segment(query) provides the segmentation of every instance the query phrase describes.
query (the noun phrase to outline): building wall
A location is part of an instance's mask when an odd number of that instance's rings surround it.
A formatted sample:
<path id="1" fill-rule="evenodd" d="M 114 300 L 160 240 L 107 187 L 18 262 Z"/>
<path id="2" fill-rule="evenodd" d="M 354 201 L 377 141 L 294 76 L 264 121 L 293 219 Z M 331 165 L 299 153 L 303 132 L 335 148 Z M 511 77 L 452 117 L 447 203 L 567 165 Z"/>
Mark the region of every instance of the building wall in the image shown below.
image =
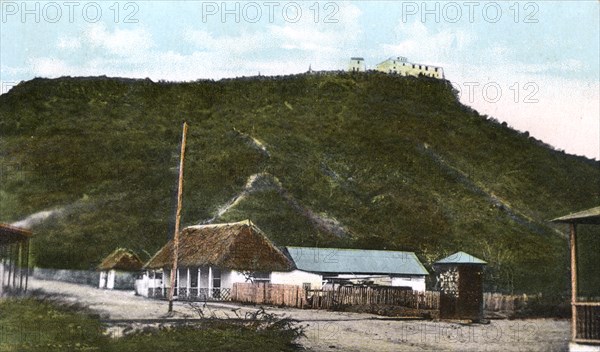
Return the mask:
<path id="1" fill-rule="evenodd" d="M 301 270 L 294 270 L 289 272 L 271 272 L 271 283 L 276 284 L 281 284 L 296 285 L 301 286 L 305 283 L 311 283 L 311 289 L 321 289 L 323 279 L 322 275 L 303 271 Z"/>
<path id="2" fill-rule="evenodd" d="M 78 270 L 56 269 L 39 268 L 35 267 L 33 270 L 33 277 L 41 280 L 50 280 L 67 282 L 80 284 L 84 284 L 97 287 L 99 282 L 99 272 L 97 271 Z"/>
<path id="3" fill-rule="evenodd" d="M 124 272 L 113 270 L 108 271 L 104 271 L 100 272 L 99 277 L 99 288 L 108 289 L 115 289 L 130 290 L 136 288 L 136 274 L 129 272 Z"/>
<path id="4" fill-rule="evenodd" d="M 246 282 L 246 280 L 245 276 L 241 273 L 237 271 L 233 270 L 224 270 L 222 271 L 221 282 L 221 287 L 226 288 L 232 288 L 234 283 L 242 283 Z"/>
<path id="5" fill-rule="evenodd" d="M 405 286 L 411 287 L 413 291 L 418 291 L 423 292 L 426 290 L 425 281 L 425 276 L 419 277 L 392 277 L 392 286 Z"/>
<path id="6" fill-rule="evenodd" d="M 376 70 L 382 72 L 390 74 L 398 74 L 404 76 L 413 76 L 418 77 L 420 73 L 425 76 L 443 79 L 444 75 L 443 68 L 436 66 L 412 63 L 397 58 L 395 59 L 389 59 L 381 63 L 376 66 Z"/>
<path id="7" fill-rule="evenodd" d="M 348 71 L 353 72 L 365 72 L 366 70 L 366 66 L 364 60 L 350 60 L 349 64 L 348 65 Z"/>

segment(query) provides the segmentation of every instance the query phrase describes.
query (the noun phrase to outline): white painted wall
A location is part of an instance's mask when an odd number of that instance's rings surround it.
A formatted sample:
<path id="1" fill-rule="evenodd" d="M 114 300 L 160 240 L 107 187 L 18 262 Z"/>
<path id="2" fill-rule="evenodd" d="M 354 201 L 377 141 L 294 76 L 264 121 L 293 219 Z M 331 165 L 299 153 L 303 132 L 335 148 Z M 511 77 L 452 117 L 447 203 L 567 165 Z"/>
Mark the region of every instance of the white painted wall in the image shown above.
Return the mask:
<path id="1" fill-rule="evenodd" d="M 115 270 L 111 270 L 109 271 L 104 271 L 100 272 L 99 281 L 99 288 L 108 289 L 114 289 L 115 277 Z"/>
<path id="2" fill-rule="evenodd" d="M 392 277 L 392 286 L 400 286 L 411 287 L 413 291 L 419 291 L 423 292 L 426 290 L 425 283 L 425 277 L 423 276 L 421 277 Z"/>
<path id="3" fill-rule="evenodd" d="M 355 59 L 351 59 L 348 64 L 348 71 L 353 72 L 364 72 L 366 71 L 366 67 L 364 59 L 357 60 L 356 57 Z"/>
<path id="4" fill-rule="evenodd" d="M 419 74 L 423 74 L 425 76 L 437 78 L 444 78 L 443 68 L 435 66 L 424 64 L 411 63 L 406 61 L 402 61 L 397 58 L 391 58 L 375 66 L 377 70 L 381 72 L 395 74 L 399 74 L 403 76 L 419 76 Z"/>
<path id="5" fill-rule="evenodd" d="M 570 342 L 569 345 L 569 352 L 600 352 L 600 345 L 585 344 L 579 343 Z"/>
<path id="6" fill-rule="evenodd" d="M 107 273 L 105 271 L 101 271 L 103 272 L 100 272 L 99 281 L 99 288 L 106 288 L 106 283 Z"/>
<path id="7" fill-rule="evenodd" d="M 296 285 L 301 286 L 305 283 L 311 283 L 311 289 L 321 289 L 323 279 L 321 275 L 300 270 L 296 270 L 298 269 L 288 272 L 271 272 L 271 283 L 276 284 L 281 284 Z"/>
<path id="8" fill-rule="evenodd" d="M 115 281 L 115 277 L 116 273 L 115 270 L 111 270 L 107 272 L 106 287 L 108 289 L 114 289 Z"/>
<path id="9" fill-rule="evenodd" d="M 234 283 L 242 283 L 246 282 L 245 276 L 241 273 L 237 271 L 233 270 L 222 270 L 221 274 L 221 287 L 224 288 L 232 288 Z"/>

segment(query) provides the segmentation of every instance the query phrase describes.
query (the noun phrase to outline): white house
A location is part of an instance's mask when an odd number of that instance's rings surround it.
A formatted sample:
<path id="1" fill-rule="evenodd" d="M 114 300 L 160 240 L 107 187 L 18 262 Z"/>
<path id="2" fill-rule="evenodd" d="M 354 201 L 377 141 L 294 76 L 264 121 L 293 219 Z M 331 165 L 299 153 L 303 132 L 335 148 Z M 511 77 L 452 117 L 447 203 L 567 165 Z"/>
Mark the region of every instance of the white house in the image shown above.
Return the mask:
<path id="1" fill-rule="evenodd" d="M 285 254 L 272 244 L 261 230 L 249 220 L 239 222 L 232 223 L 192 226 L 185 228 L 180 234 L 178 256 L 178 268 L 176 275 L 174 297 L 180 299 L 202 300 L 207 299 L 216 300 L 227 300 L 235 282 L 270 282 L 272 271 L 284 272 L 292 269 L 292 264 Z M 168 241 L 150 260 L 145 266 L 146 272 L 138 284 L 137 294 L 154 297 L 166 297 L 170 286 L 170 275 L 173 251 L 172 241 Z"/>
<path id="2" fill-rule="evenodd" d="M 364 72 L 366 71 L 366 67 L 365 63 L 364 58 L 360 57 L 352 57 L 349 62 L 348 67 L 348 71 L 351 72 Z"/>
<path id="3" fill-rule="evenodd" d="M 361 284 L 405 287 L 412 290 L 425 291 L 425 277 L 428 273 L 413 252 L 383 251 L 351 249 L 297 247 L 285 247 L 281 250 L 276 247 L 257 226 L 248 220 L 234 223 L 204 225 L 187 227 L 181 232 L 178 255 L 178 269 L 176 273 L 174 295 L 175 299 L 206 300 L 227 300 L 235 283 L 256 282 L 296 285 L 311 289 L 320 289 L 325 285 L 350 284 Z M 154 297 L 166 297 L 169 291 L 173 249 L 171 240 L 150 259 L 144 267 L 146 271 L 143 276 L 136 284 L 136 292 L 140 295 Z"/>
<path id="4" fill-rule="evenodd" d="M 135 275 L 143 268 L 143 263 L 135 253 L 127 249 L 122 248 L 118 248 L 107 256 L 103 260 L 97 268 L 100 272 L 99 287 L 109 289 L 134 289 Z"/>
<path id="5" fill-rule="evenodd" d="M 444 79 L 444 72 L 442 67 L 430 65 L 414 63 L 409 62 L 406 57 L 392 57 L 376 65 L 376 70 L 382 72 L 390 74 L 396 74 L 404 76 L 413 76 L 417 77 L 421 75 L 423 76 L 436 78 L 440 79 Z"/>
<path id="6" fill-rule="evenodd" d="M 295 270 L 283 273 L 272 273 L 271 283 L 293 284 L 307 286 L 313 289 L 319 289 L 324 285 L 347 284 L 359 284 L 403 287 L 417 291 L 425 291 L 425 277 L 429 274 L 413 252 L 352 249 L 302 247 L 286 247 L 286 251 L 294 264 Z"/>

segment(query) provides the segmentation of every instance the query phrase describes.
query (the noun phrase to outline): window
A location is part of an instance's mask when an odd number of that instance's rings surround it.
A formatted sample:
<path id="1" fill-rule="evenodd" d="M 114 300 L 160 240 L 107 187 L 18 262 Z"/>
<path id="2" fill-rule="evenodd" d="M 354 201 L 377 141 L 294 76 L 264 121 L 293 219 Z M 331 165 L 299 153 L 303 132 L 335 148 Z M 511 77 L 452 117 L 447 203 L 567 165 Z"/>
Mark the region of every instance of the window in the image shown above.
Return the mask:
<path id="1" fill-rule="evenodd" d="M 213 288 L 220 288 L 221 286 L 221 270 L 218 268 L 213 267 L 212 269 L 213 281 Z"/>
<path id="2" fill-rule="evenodd" d="M 196 270 L 190 270 L 190 275 L 191 283 L 190 287 L 198 287 L 198 271 Z"/>
<path id="3" fill-rule="evenodd" d="M 428 66 L 425 66 L 425 70 L 427 71 L 428 70 Z"/>
<path id="4" fill-rule="evenodd" d="M 438 72 L 438 68 L 436 66 L 435 71 L 436 72 Z"/>
<path id="5" fill-rule="evenodd" d="M 253 275 L 253 282 L 257 283 L 258 282 L 270 283 L 270 272 L 255 272 Z"/>
<path id="6" fill-rule="evenodd" d="M 303 290 L 308 291 L 306 290 L 311 290 L 311 283 L 303 283 L 302 286 L 303 286 Z"/>
<path id="7" fill-rule="evenodd" d="M 413 64 L 412 66 L 413 70 L 415 68 L 415 64 Z"/>

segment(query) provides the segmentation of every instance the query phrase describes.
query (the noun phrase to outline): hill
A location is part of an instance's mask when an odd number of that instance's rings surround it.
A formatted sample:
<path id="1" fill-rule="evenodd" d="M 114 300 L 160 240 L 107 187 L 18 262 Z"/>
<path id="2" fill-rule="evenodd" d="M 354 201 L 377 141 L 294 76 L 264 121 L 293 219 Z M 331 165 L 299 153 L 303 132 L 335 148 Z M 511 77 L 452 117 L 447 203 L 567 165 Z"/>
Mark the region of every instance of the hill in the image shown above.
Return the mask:
<path id="1" fill-rule="evenodd" d="M 145 259 L 163 245 L 173 230 L 181 123 L 185 118 L 190 124 L 185 173 L 183 225 L 250 218 L 279 245 L 350 247 L 414 251 L 427 264 L 460 249 L 489 261 L 488 290 L 564 293 L 568 288 L 568 250 L 563 226 L 550 225 L 547 220 L 559 215 L 600 204 L 600 163 L 557 151 L 524 133 L 518 132 L 459 103 L 448 81 L 371 73 L 359 74 L 334 73 L 322 75 L 303 75 L 173 83 L 100 77 L 84 78 L 35 79 L 18 85 L 0 97 L 0 163 L 2 170 L 0 190 L 0 221 L 16 221 L 43 210 L 34 228 L 33 259 L 37 265 L 47 267 L 92 268 L 117 247 L 133 248 Z"/>

